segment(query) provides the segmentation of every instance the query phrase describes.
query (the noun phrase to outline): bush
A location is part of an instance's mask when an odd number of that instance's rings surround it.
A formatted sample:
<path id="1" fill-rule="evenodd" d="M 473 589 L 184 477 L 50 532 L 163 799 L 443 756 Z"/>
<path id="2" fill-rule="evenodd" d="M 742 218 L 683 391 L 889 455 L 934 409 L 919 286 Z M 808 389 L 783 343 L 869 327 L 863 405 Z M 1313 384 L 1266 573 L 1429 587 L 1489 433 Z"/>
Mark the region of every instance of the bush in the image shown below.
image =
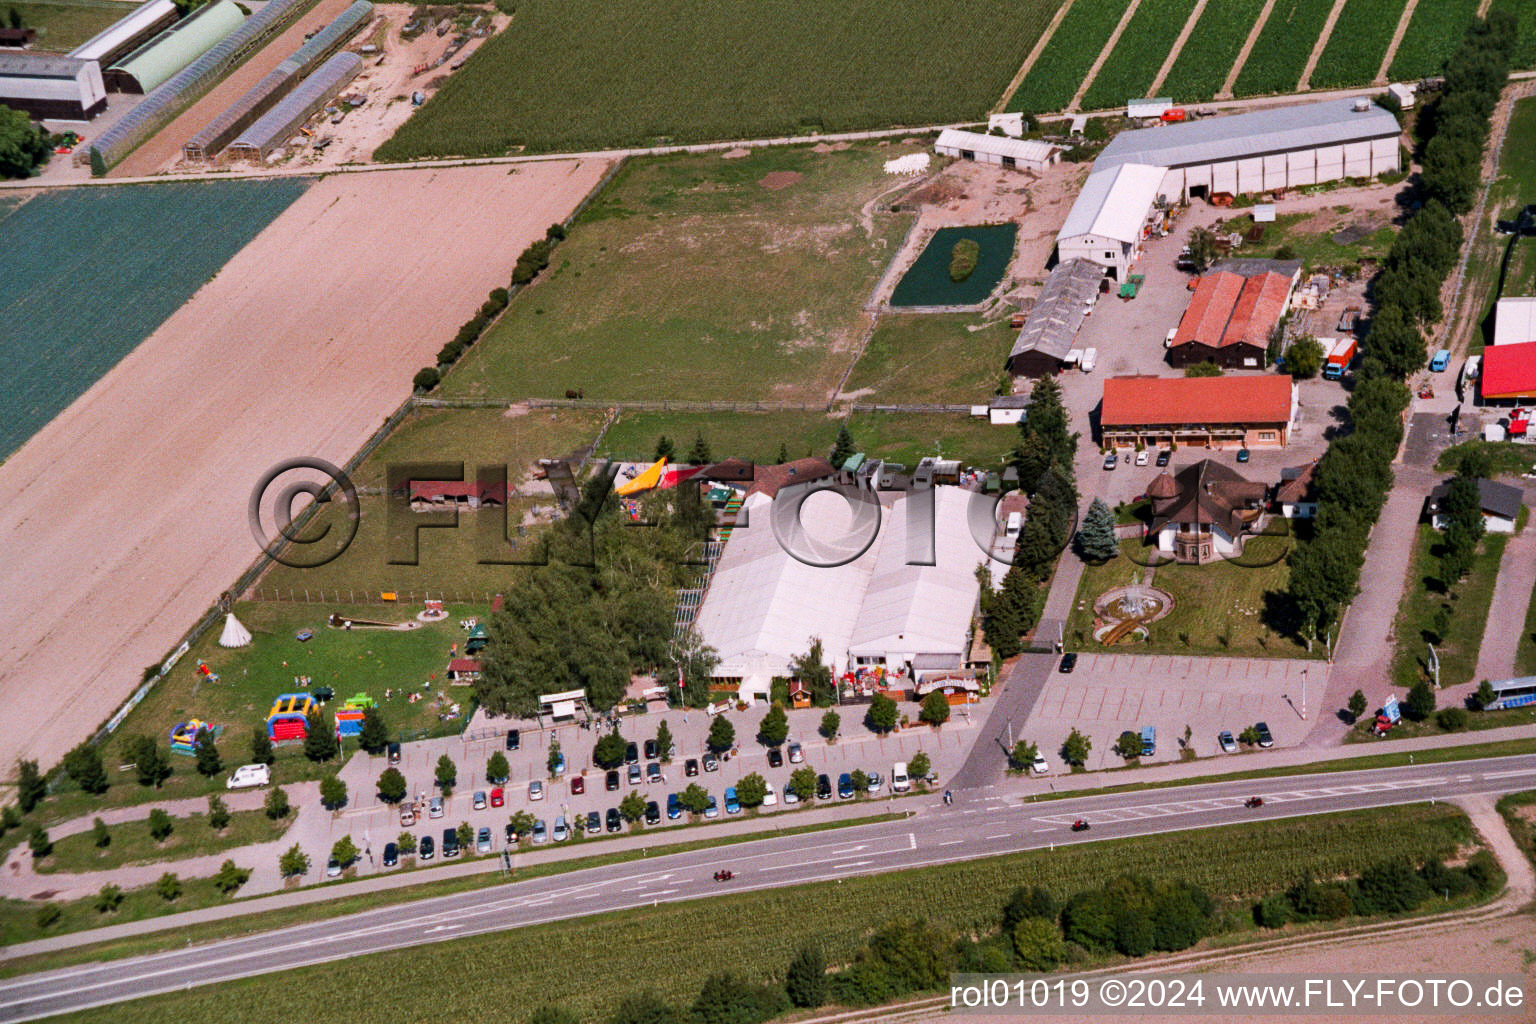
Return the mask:
<path id="1" fill-rule="evenodd" d="M 434 367 L 425 367 L 417 371 L 413 378 L 413 388 L 421 393 L 429 392 L 436 387 L 440 379 L 439 371 Z"/>
<path id="2" fill-rule="evenodd" d="M 962 238 L 953 245 L 949 267 L 949 275 L 952 281 L 957 283 L 966 280 L 975 270 L 979 260 L 980 246 L 974 239 Z"/>
<path id="3" fill-rule="evenodd" d="M 951 709 L 947 696 L 941 691 L 935 690 L 926 696 L 921 704 L 920 720 L 932 726 L 940 726 L 949 720 Z"/>
<path id="4" fill-rule="evenodd" d="M 69 777 L 85 792 L 99 795 L 108 789 L 108 780 L 99 751 L 91 743 L 82 743 L 69 752 L 64 761 L 64 768 Z"/>
<path id="5" fill-rule="evenodd" d="M 172 872 L 165 872 L 155 883 L 156 893 L 166 902 L 174 902 L 183 892 L 183 884 L 177 875 Z"/>
<path id="6" fill-rule="evenodd" d="M 290 805 L 287 794 L 281 786 L 276 786 L 267 795 L 264 802 L 264 811 L 267 817 L 272 820 L 278 820 L 286 816 L 290 810 Z"/>
<path id="7" fill-rule="evenodd" d="M 109 883 L 101 888 L 96 896 L 93 904 L 98 913 L 108 913 L 116 911 L 123 901 L 124 895 L 120 887 Z"/>
<path id="8" fill-rule="evenodd" d="M 1185 376 L 1190 378 L 1223 376 L 1223 369 L 1213 361 L 1207 360 L 1186 367 Z"/>
<path id="9" fill-rule="evenodd" d="M 1265 928 L 1278 928 L 1291 921 L 1293 911 L 1290 903 L 1284 894 L 1279 893 L 1266 896 L 1254 907 L 1255 922 Z"/>
<path id="10" fill-rule="evenodd" d="M 1436 722 L 1441 730 L 1449 732 L 1461 731 L 1468 726 L 1468 714 L 1465 709 L 1458 707 L 1449 707 L 1438 711 L 1435 716 Z"/>
<path id="11" fill-rule="evenodd" d="M 214 885 L 223 895 L 229 895 L 236 891 L 248 881 L 251 873 L 249 869 L 243 869 L 239 867 L 231 860 L 226 860 L 221 866 L 220 871 L 213 877 Z"/>
<path id="12" fill-rule="evenodd" d="M 49 855 L 52 851 L 53 845 L 47 832 L 38 825 L 34 824 L 29 834 L 28 841 L 30 851 L 35 859 L 40 859 Z"/>
<path id="13" fill-rule="evenodd" d="M 161 808 L 155 808 L 150 811 L 147 821 L 149 834 L 157 843 L 165 841 L 174 832 L 174 823 L 170 815 Z"/>
<path id="14" fill-rule="evenodd" d="M 55 903 L 46 903 L 39 907 L 36 916 L 37 925 L 39 929 L 46 930 L 57 924 L 62 917 L 62 909 Z"/>

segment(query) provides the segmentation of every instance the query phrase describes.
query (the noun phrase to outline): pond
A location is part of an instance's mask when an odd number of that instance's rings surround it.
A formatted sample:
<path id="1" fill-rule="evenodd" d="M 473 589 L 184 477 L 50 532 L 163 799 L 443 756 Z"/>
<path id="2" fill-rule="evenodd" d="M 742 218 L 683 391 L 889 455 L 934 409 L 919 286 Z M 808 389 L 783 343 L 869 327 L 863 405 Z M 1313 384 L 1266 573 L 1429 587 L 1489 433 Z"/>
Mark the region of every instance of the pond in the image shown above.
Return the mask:
<path id="1" fill-rule="evenodd" d="M 1017 230 L 1016 223 L 941 228 L 937 231 L 897 285 L 890 300 L 892 307 L 937 306 L 971 306 L 985 301 L 1002 278 L 1012 257 Z M 980 247 L 974 271 L 960 281 L 951 280 L 950 267 L 955 245 L 963 239 L 970 239 Z"/>

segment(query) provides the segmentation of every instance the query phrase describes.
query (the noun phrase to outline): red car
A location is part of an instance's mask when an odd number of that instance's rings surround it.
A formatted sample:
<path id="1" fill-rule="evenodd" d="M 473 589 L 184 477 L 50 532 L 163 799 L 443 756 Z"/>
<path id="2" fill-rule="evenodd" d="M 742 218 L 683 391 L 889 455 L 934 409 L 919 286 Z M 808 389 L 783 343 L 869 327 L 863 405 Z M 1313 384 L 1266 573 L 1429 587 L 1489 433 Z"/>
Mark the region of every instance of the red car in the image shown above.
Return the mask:
<path id="1" fill-rule="evenodd" d="M 496 787 L 491 790 L 490 797 L 490 806 L 494 808 L 504 807 L 504 790 L 500 787 Z"/>
<path id="2" fill-rule="evenodd" d="M 584 779 L 580 776 L 573 776 L 570 780 L 570 790 L 572 794 L 579 795 L 584 793 Z"/>

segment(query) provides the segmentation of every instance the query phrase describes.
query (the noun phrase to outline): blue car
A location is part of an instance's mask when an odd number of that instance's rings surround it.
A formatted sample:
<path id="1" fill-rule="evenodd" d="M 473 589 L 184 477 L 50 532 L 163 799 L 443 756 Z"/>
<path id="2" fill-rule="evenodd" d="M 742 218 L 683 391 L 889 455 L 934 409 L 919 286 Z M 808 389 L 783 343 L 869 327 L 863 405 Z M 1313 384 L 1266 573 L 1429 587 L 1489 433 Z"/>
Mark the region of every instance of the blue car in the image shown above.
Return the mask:
<path id="1" fill-rule="evenodd" d="M 682 814 L 682 809 L 678 793 L 673 793 L 668 795 L 667 804 L 667 818 L 674 820 L 680 818 Z"/>
<path id="2" fill-rule="evenodd" d="M 737 814 L 741 812 L 741 807 L 738 798 L 736 787 L 728 787 L 725 791 L 725 809 L 727 814 Z"/>
<path id="3" fill-rule="evenodd" d="M 852 799 L 854 795 L 854 788 L 852 778 L 850 773 L 843 773 L 839 776 L 838 783 L 838 795 L 839 799 Z"/>

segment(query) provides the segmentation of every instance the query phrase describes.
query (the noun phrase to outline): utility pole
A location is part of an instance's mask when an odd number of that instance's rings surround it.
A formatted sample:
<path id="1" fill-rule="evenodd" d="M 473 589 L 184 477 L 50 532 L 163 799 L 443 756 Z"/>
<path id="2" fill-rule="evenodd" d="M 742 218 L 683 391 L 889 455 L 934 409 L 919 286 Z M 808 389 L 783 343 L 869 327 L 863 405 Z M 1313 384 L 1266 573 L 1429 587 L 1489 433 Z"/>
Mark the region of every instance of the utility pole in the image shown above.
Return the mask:
<path id="1" fill-rule="evenodd" d="M 1301 716 L 1303 720 L 1307 720 L 1308 716 L 1307 705 L 1307 695 L 1308 667 L 1303 667 L 1302 672 L 1302 693 Z"/>

